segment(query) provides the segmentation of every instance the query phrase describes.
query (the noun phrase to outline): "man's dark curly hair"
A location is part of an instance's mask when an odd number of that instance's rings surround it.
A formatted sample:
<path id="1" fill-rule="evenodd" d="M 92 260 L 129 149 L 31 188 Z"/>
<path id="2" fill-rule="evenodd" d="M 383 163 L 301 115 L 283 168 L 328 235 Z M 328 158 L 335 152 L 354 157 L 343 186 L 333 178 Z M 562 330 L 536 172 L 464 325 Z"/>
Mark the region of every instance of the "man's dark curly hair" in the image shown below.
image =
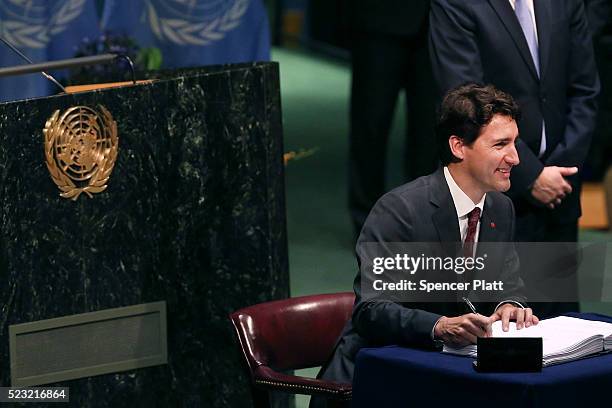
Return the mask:
<path id="1" fill-rule="evenodd" d="M 453 155 L 450 149 L 448 141 L 452 135 L 462 138 L 465 144 L 469 146 L 477 139 L 483 127 L 489 124 L 495 115 L 501 115 L 509 117 L 518 122 L 520 118 L 520 109 L 511 96 L 491 85 L 481 85 L 473 83 L 468 83 L 453 89 L 448 92 L 443 99 L 440 109 L 438 122 L 436 128 L 436 135 L 440 145 L 440 159 L 444 167 L 452 162 L 461 161 Z"/>

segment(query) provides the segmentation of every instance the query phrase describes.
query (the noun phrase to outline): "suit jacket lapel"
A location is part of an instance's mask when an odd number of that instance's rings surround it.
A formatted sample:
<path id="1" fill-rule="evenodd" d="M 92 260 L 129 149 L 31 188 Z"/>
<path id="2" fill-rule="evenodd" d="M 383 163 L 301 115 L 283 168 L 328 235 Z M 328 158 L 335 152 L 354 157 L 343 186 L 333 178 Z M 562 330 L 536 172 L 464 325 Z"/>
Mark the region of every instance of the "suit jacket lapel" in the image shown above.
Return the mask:
<path id="1" fill-rule="evenodd" d="M 521 55 L 524 61 L 528 66 L 533 76 L 537 79 L 538 77 L 535 65 L 531 56 L 528 45 L 519 22 L 508 0 L 488 0 L 490 4 L 511 36 Z M 537 21 L 538 29 L 538 36 L 540 31 L 539 21 Z M 536 5 L 539 1 L 535 1 Z M 536 10 L 536 17 L 538 13 Z"/>
<path id="2" fill-rule="evenodd" d="M 460 248 L 461 242 L 459 227 L 456 210 L 448 186 L 444 177 L 443 169 L 439 169 L 433 176 L 430 194 L 430 201 L 437 209 L 432 216 L 432 221 L 437 231 L 439 239 L 446 253 L 451 256 L 455 256 L 458 248 Z"/>
<path id="3" fill-rule="evenodd" d="M 551 28 L 550 24 L 551 20 L 550 12 L 550 3 L 546 0 L 538 0 L 534 2 L 534 8 L 538 35 L 540 66 L 540 76 L 543 77 L 546 71 L 548 60 L 551 32 Z"/>
<path id="4" fill-rule="evenodd" d="M 494 242 L 500 240 L 499 235 L 497 231 L 497 225 L 495 220 L 496 216 L 493 209 L 492 200 L 488 194 L 484 204 L 484 210 L 481 219 L 480 229 L 478 239 L 479 242 Z"/>

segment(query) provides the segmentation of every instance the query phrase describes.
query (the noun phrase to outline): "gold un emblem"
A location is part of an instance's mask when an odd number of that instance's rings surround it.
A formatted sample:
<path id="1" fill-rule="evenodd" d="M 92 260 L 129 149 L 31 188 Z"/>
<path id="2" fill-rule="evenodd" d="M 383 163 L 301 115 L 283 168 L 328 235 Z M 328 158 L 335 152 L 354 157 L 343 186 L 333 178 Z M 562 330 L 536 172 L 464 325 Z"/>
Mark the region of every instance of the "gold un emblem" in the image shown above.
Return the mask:
<path id="1" fill-rule="evenodd" d="M 43 130 L 46 164 L 52 179 L 61 191 L 60 196 L 76 200 L 83 192 L 91 198 L 96 193 L 104 191 L 116 161 L 118 149 L 118 142 L 117 125 L 107 109 L 99 104 L 99 112 L 91 108 L 84 106 L 71 107 L 62 113 L 58 110 L 48 119 Z"/>

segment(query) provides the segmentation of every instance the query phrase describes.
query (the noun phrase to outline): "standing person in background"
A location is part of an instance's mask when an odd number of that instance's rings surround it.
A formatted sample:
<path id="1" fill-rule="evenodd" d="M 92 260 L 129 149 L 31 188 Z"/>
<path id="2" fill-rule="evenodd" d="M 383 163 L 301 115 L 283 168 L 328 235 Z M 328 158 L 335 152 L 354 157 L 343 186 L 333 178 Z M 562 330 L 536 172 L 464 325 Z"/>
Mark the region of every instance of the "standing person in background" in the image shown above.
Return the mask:
<path id="1" fill-rule="evenodd" d="M 437 166 L 437 155 L 433 133 L 433 126 L 435 118 L 435 100 L 432 90 L 434 84 L 428 54 L 427 39 L 429 0 L 354 0 L 351 5 L 352 87 L 351 93 L 349 167 L 349 208 L 356 237 L 359 233 L 370 210 L 376 201 L 385 191 L 385 175 L 387 143 L 396 103 L 401 89 L 406 90 L 407 124 L 404 161 L 405 177 L 409 180 L 432 172 Z"/>
<path id="2" fill-rule="evenodd" d="M 599 81 L 594 58 L 591 36 L 586 19 L 583 0 L 432 0 L 430 19 L 430 50 L 434 75 L 441 93 L 464 82 L 490 83 L 513 96 L 523 111 L 523 118 L 519 125 L 520 140 L 516 143 L 521 163 L 512 172 L 512 186 L 508 193 L 513 200 L 516 211 L 516 240 L 531 242 L 577 242 L 578 220 L 581 214 L 580 201 L 580 173 L 588 151 L 596 120 L 596 102 L 599 91 Z M 578 309 L 578 302 L 532 305 L 543 317 Z M 523 270 L 533 270 L 533 265 L 524 264 Z M 528 276 L 523 275 L 527 286 L 532 286 Z M 538 261 L 521 258 L 521 262 Z"/>

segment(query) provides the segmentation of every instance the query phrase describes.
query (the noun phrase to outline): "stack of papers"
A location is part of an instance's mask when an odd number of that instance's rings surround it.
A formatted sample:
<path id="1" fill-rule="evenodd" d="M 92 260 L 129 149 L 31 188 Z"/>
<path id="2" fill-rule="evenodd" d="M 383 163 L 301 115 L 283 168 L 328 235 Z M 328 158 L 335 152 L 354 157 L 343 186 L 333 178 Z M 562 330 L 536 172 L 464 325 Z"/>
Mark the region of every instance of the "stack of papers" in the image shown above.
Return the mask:
<path id="1" fill-rule="evenodd" d="M 612 323 L 586 320 L 564 316 L 540 321 L 538 325 L 517 330 L 514 322 L 510 323 L 509 331 L 505 332 L 502 329 L 501 321 L 496 321 L 492 326 L 493 337 L 541 337 L 543 344 L 543 366 L 549 366 L 579 359 L 587 356 L 612 350 Z M 445 345 L 442 352 L 453 354 L 477 358 L 477 346 L 473 345 L 457 348 Z"/>

